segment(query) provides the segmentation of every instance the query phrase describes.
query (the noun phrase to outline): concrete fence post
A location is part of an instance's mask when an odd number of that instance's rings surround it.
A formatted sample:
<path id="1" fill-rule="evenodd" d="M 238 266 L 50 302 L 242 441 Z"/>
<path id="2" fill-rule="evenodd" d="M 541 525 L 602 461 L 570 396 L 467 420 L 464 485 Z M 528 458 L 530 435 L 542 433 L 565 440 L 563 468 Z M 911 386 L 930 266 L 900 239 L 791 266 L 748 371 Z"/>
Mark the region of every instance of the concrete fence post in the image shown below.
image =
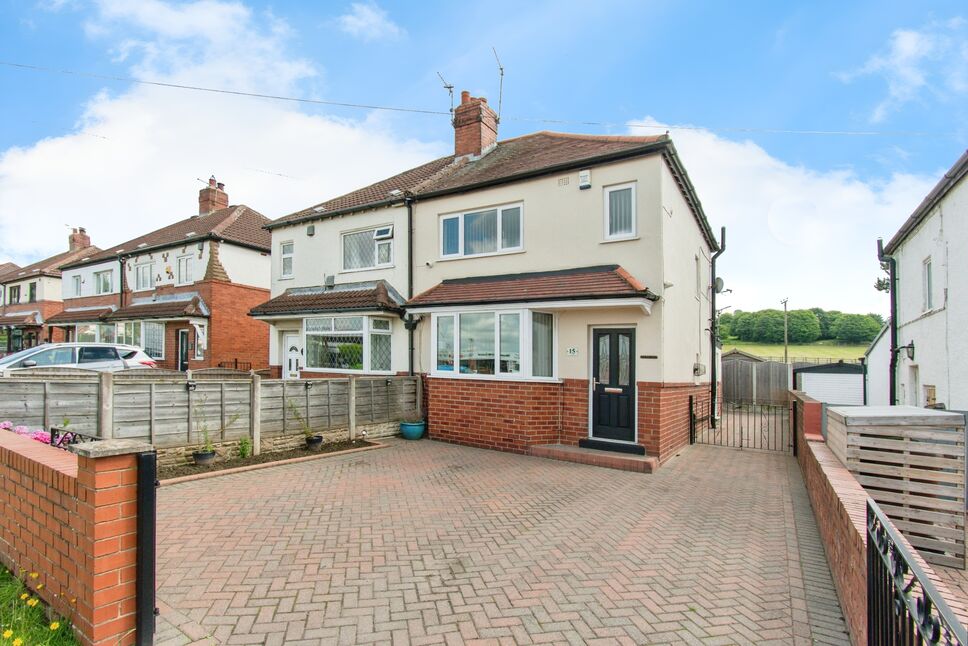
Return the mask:
<path id="1" fill-rule="evenodd" d="M 357 423 L 356 425 L 356 404 L 357 382 L 356 377 L 349 377 L 348 398 L 348 418 L 349 440 L 356 440 Z"/>
<path id="2" fill-rule="evenodd" d="M 752 385 L 752 403 L 756 405 L 757 399 L 757 365 L 755 362 L 751 364 L 752 379 L 751 377 Z"/>
<path id="3" fill-rule="evenodd" d="M 261 376 L 253 373 L 250 389 L 250 430 L 252 442 L 252 449 L 253 455 L 259 455 L 261 450 Z"/>
<path id="4" fill-rule="evenodd" d="M 98 436 L 103 439 L 109 439 L 113 438 L 113 397 L 114 393 L 113 384 L 113 373 L 107 372 L 103 372 L 99 374 L 98 399 L 99 403 L 98 426 Z"/>

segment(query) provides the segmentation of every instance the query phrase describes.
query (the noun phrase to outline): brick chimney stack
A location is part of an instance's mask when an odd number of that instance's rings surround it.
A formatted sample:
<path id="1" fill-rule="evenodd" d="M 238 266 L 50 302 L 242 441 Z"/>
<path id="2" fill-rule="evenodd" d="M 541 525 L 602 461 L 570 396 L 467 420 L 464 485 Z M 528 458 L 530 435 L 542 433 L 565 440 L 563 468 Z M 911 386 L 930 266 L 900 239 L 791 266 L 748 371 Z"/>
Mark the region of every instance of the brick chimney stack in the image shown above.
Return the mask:
<path id="1" fill-rule="evenodd" d="M 76 228 L 72 228 L 72 232 L 69 236 L 69 251 L 77 251 L 91 246 L 91 240 L 84 227 L 80 227 Z"/>
<path id="2" fill-rule="evenodd" d="M 224 184 L 216 181 L 215 177 L 211 176 L 207 186 L 199 191 L 199 215 L 205 215 L 217 210 L 228 207 L 229 205 L 228 195 L 224 190 Z"/>
<path id="3" fill-rule="evenodd" d="M 496 113 L 488 106 L 486 98 L 471 97 L 469 91 L 462 91 L 460 105 L 455 108 L 453 123 L 455 131 L 455 156 L 480 156 L 490 151 L 497 143 L 498 120 Z"/>

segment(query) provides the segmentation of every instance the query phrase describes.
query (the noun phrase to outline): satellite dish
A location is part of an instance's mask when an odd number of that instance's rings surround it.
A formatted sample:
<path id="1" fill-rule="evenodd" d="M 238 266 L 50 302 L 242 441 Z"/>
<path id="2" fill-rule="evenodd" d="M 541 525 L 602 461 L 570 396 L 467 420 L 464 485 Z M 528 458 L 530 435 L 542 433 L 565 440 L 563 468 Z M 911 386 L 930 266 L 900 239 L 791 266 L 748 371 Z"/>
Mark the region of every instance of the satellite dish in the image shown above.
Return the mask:
<path id="1" fill-rule="evenodd" d="M 717 294 L 722 292 L 724 288 L 724 282 L 721 277 L 717 277 L 715 281 L 714 288 Z"/>

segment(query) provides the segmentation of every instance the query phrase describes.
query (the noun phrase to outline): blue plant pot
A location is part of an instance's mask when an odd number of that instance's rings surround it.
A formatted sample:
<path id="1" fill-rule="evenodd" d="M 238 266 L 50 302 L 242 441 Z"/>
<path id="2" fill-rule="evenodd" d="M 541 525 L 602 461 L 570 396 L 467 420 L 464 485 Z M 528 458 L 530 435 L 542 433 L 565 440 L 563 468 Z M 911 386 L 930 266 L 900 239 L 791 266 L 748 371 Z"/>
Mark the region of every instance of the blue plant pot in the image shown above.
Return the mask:
<path id="1" fill-rule="evenodd" d="M 419 422 L 401 422 L 400 425 L 401 432 L 404 438 L 410 440 L 416 440 L 421 438 L 425 431 L 426 422 L 423 421 Z"/>

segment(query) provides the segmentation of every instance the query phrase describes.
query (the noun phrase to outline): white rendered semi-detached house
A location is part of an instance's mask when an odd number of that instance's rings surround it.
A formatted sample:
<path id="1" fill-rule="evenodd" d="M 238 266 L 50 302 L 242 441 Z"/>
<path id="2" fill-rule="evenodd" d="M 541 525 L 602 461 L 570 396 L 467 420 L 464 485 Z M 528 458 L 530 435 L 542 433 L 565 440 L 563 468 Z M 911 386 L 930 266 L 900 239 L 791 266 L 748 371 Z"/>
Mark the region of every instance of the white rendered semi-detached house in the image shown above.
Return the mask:
<path id="1" fill-rule="evenodd" d="M 69 340 L 127 343 L 141 347 L 164 368 L 182 370 L 223 366 L 244 369 L 264 369 L 267 365 L 268 327 L 246 315 L 250 307 L 265 300 L 269 292 L 270 236 L 263 226 L 270 220 L 246 205 L 230 205 L 223 185 L 213 178 L 199 193 L 199 213 L 63 267 L 63 311 L 50 319 L 49 324 L 62 330 Z"/>
<path id="2" fill-rule="evenodd" d="M 282 374 L 412 372 L 424 374 L 430 436 L 443 440 L 520 452 L 538 444 L 577 444 L 649 454 L 663 460 L 688 441 L 688 397 L 709 398 L 710 336 L 710 262 L 717 245 L 698 200 L 669 137 L 592 136 L 542 132 L 497 142 L 497 117 L 485 101 L 464 93 L 454 115 L 455 153 L 353 192 L 273 221 L 273 299 L 252 312 L 275 326 L 270 361 Z M 387 321 L 390 362 L 374 366 L 374 321 Z M 340 307 L 345 294 L 355 294 L 354 310 Z"/>
<path id="3" fill-rule="evenodd" d="M 868 353 L 868 399 L 871 404 L 892 404 L 944 407 L 951 410 L 968 410 L 968 365 L 962 360 L 968 350 L 968 283 L 963 279 L 968 273 L 968 153 L 967 150 L 931 191 L 881 251 L 881 261 L 892 271 L 891 316 L 885 331 L 875 341 Z"/>

